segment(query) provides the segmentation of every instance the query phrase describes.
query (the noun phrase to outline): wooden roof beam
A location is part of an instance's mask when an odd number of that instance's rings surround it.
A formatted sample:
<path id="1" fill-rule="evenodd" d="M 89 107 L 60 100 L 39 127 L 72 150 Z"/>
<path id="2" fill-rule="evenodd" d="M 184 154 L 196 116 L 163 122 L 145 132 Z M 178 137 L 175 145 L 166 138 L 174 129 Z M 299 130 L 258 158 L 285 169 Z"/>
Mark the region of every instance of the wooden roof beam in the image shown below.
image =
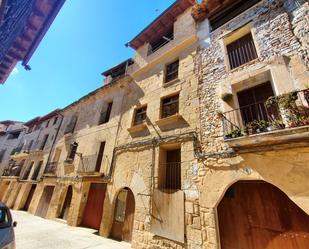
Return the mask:
<path id="1" fill-rule="evenodd" d="M 9 56 L 16 60 L 21 60 L 22 58 L 22 56 L 12 51 L 9 51 L 8 54 Z"/>
<path id="2" fill-rule="evenodd" d="M 42 18 L 45 17 L 45 13 L 36 6 L 33 11 L 33 14 L 37 16 Z"/>
<path id="3" fill-rule="evenodd" d="M 21 43 L 17 42 L 16 41 L 13 45 L 13 48 L 21 52 L 25 52 L 26 50 Z"/>

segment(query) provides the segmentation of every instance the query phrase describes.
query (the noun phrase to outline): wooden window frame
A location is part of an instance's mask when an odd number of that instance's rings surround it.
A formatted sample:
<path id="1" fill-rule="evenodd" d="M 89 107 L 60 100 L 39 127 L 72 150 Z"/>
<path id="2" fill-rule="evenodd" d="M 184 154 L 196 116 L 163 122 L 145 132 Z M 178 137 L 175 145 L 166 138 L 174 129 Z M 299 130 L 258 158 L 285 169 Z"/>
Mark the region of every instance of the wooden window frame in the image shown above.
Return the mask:
<path id="1" fill-rule="evenodd" d="M 142 106 L 137 108 L 135 108 L 133 118 L 132 126 L 134 126 L 142 124 L 146 121 L 147 115 L 147 105 Z M 136 117 L 140 117 L 138 116 L 142 116 L 142 119 L 140 121 L 136 119 L 138 118 Z M 141 111 L 140 113 L 138 112 Z"/>
<path id="2" fill-rule="evenodd" d="M 179 112 L 179 93 L 175 93 L 175 94 L 167 96 L 161 98 L 160 113 L 160 119 L 162 119 L 170 117 L 178 114 Z M 167 106 L 175 104 L 176 103 L 177 103 L 177 107 L 175 113 L 169 115 L 165 114 L 164 108 L 167 108 Z M 163 102 L 168 99 L 172 99 L 171 100 L 170 102 L 166 103 Z M 174 98 L 177 97 L 177 101 L 173 100 L 175 101 L 172 100 Z"/>
<path id="3" fill-rule="evenodd" d="M 179 73 L 179 59 L 176 60 L 170 63 L 165 66 L 164 80 L 164 84 L 167 84 L 173 81 L 178 79 Z M 177 67 L 173 69 L 173 67 L 176 63 Z M 169 71 L 170 69 L 171 71 L 171 72 Z"/>

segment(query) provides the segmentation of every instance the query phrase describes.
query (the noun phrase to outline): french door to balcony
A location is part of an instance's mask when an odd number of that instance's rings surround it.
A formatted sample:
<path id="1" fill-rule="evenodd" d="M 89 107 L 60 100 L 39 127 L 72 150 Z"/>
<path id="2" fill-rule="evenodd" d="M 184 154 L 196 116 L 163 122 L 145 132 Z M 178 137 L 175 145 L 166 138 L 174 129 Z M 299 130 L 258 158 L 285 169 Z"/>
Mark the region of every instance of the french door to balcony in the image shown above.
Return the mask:
<path id="1" fill-rule="evenodd" d="M 275 95 L 274 94 L 270 81 L 242 91 L 237 93 L 240 111 L 241 112 L 242 120 L 245 125 L 253 121 L 258 121 L 263 120 L 268 121 L 269 117 L 267 111 L 265 107 L 265 103 L 268 98 Z"/>

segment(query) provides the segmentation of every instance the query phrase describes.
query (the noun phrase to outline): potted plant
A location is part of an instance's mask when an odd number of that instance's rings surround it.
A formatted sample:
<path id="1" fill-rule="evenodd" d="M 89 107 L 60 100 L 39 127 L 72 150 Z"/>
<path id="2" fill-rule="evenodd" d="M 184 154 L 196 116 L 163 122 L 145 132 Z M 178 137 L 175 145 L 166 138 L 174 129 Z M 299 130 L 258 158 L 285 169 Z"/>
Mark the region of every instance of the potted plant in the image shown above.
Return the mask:
<path id="1" fill-rule="evenodd" d="M 246 136 L 247 134 L 245 130 L 238 128 L 236 129 L 231 131 L 225 134 L 224 137 L 226 139 L 238 138 L 239 137 Z"/>
<path id="2" fill-rule="evenodd" d="M 264 120 L 260 120 L 259 122 L 258 120 L 258 127 L 256 131 L 257 131 L 257 133 L 263 132 L 267 131 L 267 127 L 269 127 L 269 123 L 268 122 Z"/>
<path id="3" fill-rule="evenodd" d="M 231 93 L 224 93 L 221 95 L 221 99 L 225 102 L 228 102 L 232 100 L 233 98 L 233 94 Z"/>

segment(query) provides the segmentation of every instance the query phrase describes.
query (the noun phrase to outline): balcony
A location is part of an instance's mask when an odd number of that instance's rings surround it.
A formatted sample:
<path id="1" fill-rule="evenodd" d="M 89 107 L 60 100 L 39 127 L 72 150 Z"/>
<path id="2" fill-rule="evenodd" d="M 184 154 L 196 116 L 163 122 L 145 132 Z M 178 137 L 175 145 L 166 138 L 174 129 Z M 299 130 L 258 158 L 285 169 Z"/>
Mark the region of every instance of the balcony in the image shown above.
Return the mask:
<path id="1" fill-rule="evenodd" d="M 257 146 L 264 144 L 269 144 L 286 143 L 294 141 L 304 141 L 304 136 L 298 135 L 301 133 L 307 134 L 309 130 L 309 88 L 301 91 L 296 91 L 268 98 L 266 102 L 260 102 L 249 105 L 223 113 L 218 114 L 222 120 L 224 134 L 224 138 L 232 147 Z"/>
<path id="2" fill-rule="evenodd" d="M 49 162 L 46 167 L 44 171 L 44 175 L 48 175 L 55 176 L 57 172 L 58 164 L 60 163 L 56 162 Z"/>
<path id="3" fill-rule="evenodd" d="M 21 172 L 21 168 L 23 168 L 19 165 L 12 164 L 14 165 L 8 165 L 10 166 L 5 169 L 4 170 L 2 176 L 7 177 L 19 177 Z"/>

